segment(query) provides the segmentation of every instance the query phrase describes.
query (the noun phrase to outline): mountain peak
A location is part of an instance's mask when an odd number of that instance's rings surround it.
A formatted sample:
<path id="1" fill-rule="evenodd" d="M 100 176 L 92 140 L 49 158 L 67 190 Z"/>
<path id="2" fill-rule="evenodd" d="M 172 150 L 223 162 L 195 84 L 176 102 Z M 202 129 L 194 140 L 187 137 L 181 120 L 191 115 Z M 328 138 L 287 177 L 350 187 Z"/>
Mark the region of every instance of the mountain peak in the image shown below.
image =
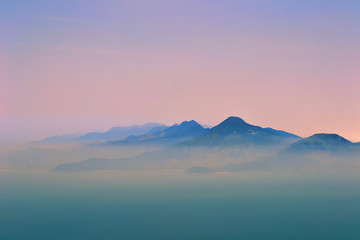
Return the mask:
<path id="1" fill-rule="evenodd" d="M 224 123 L 225 125 L 225 123 L 228 124 L 247 124 L 242 118 L 234 116 L 230 116 L 221 123 L 220 124 Z"/>
<path id="2" fill-rule="evenodd" d="M 306 138 L 309 140 L 313 142 L 325 142 L 331 144 L 350 144 L 351 142 L 337 134 L 331 133 L 318 133 Z"/>
<path id="3" fill-rule="evenodd" d="M 199 124 L 195 121 L 193 120 L 189 120 L 191 121 L 184 121 L 178 126 L 183 126 L 181 127 L 186 126 L 194 126 L 201 125 Z"/>
<path id="4" fill-rule="evenodd" d="M 230 134 L 235 132 L 233 131 L 239 132 L 243 131 L 247 131 L 252 125 L 247 124 L 244 120 L 238 117 L 232 116 L 226 119 L 218 125 L 214 127 L 209 131 L 214 132 L 216 132 L 222 134 L 220 135 L 225 135 Z"/>

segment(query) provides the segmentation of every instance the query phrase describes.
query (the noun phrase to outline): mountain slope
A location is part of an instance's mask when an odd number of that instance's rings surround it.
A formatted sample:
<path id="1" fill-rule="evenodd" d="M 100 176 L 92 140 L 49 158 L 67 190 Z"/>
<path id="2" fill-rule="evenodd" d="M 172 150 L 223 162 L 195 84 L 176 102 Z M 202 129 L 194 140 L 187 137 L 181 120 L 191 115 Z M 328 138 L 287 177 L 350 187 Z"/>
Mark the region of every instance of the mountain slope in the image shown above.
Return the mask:
<path id="1" fill-rule="evenodd" d="M 281 136 L 287 138 L 301 139 L 302 138 L 296 135 L 285 131 L 273 129 L 274 128 L 266 127 L 268 128 L 263 128 L 267 131 L 276 135 Z"/>

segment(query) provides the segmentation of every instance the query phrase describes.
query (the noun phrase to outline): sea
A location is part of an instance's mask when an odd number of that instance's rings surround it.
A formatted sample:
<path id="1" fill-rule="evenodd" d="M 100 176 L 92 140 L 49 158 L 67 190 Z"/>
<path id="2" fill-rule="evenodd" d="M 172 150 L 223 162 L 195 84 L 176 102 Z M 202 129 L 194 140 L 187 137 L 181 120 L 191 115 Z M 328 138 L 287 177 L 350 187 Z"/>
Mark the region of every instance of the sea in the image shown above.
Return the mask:
<path id="1" fill-rule="evenodd" d="M 146 240 L 175 239 L 190 240 L 195 239 L 294 240 L 360 240 L 360 177 L 357 173 L 346 174 L 309 172 L 311 173 L 228 173 L 206 174 L 186 174 L 182 172 L 167 170 L 156 172 L 139 171 L 135 172 L 120 172 L 112 171 L 77 173 L 60 173 L 43 170 L 0 170 L 0 240 L 43 240 L 97 239 Z"/>

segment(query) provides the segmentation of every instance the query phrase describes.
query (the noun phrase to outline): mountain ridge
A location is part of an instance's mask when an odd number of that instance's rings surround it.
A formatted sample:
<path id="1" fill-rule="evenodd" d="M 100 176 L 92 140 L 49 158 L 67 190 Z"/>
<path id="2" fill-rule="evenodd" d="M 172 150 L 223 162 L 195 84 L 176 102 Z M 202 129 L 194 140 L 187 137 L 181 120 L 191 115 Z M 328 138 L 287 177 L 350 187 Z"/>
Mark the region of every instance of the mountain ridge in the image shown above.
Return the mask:
<path id="1" fill-rule="evenodd" d="M 137 125 L 133 125 L 125 127 L 113 127 L 108 130 L 109 131 L 101 132 L 91 132 L 83 135 L 73 140 L 78 141 L 91 141 L 110 140 L 123 139 L 129 136 L 130 135 L 140 135 L 146 133 L 150 131 L 154 128 L 159 128 L 163 129 L 169 127 L 164 124 L 156 123 L 145 123 L 147 124 Z"/>
<path id="2" fill-rule="evenodd" d="M 106 145 L 127 144 L 138 144 L 155 143 L 159 143 L 168 141 L 169 143 L 180 142 L 200 135 L 206 132 L 207 130 L 194 120 L 184 121 L 180 124 L 175 124 L 167 128 L 163 129 L 159 131 L 151 132 L 142 135 L 136 136 L 129 136 L 123 140 L 119 141 L 110 141 L 104 144 Z"/>

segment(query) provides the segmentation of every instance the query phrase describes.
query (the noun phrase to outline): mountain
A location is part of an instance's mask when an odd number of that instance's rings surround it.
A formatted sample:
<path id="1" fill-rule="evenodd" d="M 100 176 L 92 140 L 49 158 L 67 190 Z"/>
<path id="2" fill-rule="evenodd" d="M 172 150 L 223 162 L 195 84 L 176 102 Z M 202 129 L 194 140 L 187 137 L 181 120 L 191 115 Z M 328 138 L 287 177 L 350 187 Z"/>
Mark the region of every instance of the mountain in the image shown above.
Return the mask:
<path id="1" fill-rule="evenodd" d="M 171 143 L 171 146 L 151 152 L 146 152 L 134 157 L 109 159 L 103 158 L 95 158 L 69 164 L 63 164 L 56 167 L 54 171 L 79 171 L 112 170 L 163 168 L 171 168 L 201 165 L 205 167 L 188 167 L 186 173 L 199 173 L 216 171 L 206 168 L 206 164 L 214 165 L 214 159 L 219 162 L 215 164 L 217 171 L 224 172 L 251 171 L 290 170 L 313 170 L 349 169 L 357 165 L 360 152 L 360 146 L 351 142 L 336 134 L 316 134 L 307 138 L 293 142 L 299 138 L 282 131 L 258 127 L 248 124 L 240 118 L 231 117 L 210 130 L 199 127 L 195 121 L 185 122 L 154 133 L 136 137 L 133 140 L 136 145 L 142 142 Z M 181 139 L 193 136 L 195 131 L 198 135 L 204 131 L 201 136 L 196 136 L 189 140 L 173 145 Z M 235 148 L 210 148 L 207 146 L 228 146 L 234 144 Z M 240 148 L 242 144 L 250 146 L 261 146 L 252 148 Z M 269 149 L 264 147 L 264 145 L 271 144 Z M 289 145 L 272 145 L 282 143 Z M 225 164 L 222 168 L 219 163 Z M 125 140 L 117 142 L 130 141 Z"/>
<path id="2" fill-rule="evenodd" d="M 152 130 L 145 134 L 137 136 L 132 135 L 120 141 L 110 141 L 104 144 L 110 145 L 123 144 L 137 144 L 160 143 L 174 143 L 184 141 L 191 138 L 200 136 L 201 135 L 208 131 L 195 121 L 191 120 L 192 121 L 185 121 L 180 124 L 174 124 L 173 126 L 157 131 Z"/>
<path id="3" fill-rule="evenodd" d="M 328 168 L 339 169 L 347 166 L 351 166 L 358 161 L 357 160 L 360 155 L 360 146 L 336 134 L 331 134 L 319 133 L 303 139 L 291 144 L 289 147 L 275 154 L 262 157 L 253 161 L 242 163 L 234 163 L 225 165 L 222 171 L 268 171 L 272 169 L 293 169 L 297 170 L 302 169 L 323 169 Z"/>
<path id="4" fill-rule="evenodd" d="M 51 136 L 44 139 L 36 143 L 63 143 L 71 141 L 83 135 L 83 133 L 76 133 L 72 134 L 68 134 L 55 136 Z"/>
<path id="5" fill-rule="evenodd" d="M 332 134 L 318 133 L 320 134 L 315 134 L 307 138 L 301 140 L 292 144 L 286 151 L 288 153 L 299 153 L 301 154 L 315 152 L 331 152 L 348 151 L 352 149 L 356 148 L 356 144 L 354 144 L 350 141 L 336 134 Z"/>
<path id="6" fill-rule="evenodd" d="M 246 123 L 244 120 L 238 117 L 232 117 L 234 116 L 228 118 L 202 135 L 185 143 L 186 145 L 197 146 L 221 146 L 244 145 L 270 145 L 289 142 L 294 141 L 301 138 L 293 134 L 282 131 L 269 128 L 264 128 Z"/>
<path id="7" fill-rule="evenodd" d="M 136 125 L 125 127 L 114 127 L 109 130 L 105 132 L 91 132 L 81 136 L 75 139 L 75 140 L 80 141 L 89 141 L 110 140 L 116 140 L 123 139 L 131 135 L 140 135 L 153 131 L 159 131 L 164 129 L 168 127 L 167 125 L 156 123 L 145 123 L 147 124 L 140 125 Z"/>
<path id="8" fill-rule="evenodd" d="M 151 132 L 147 134 L 136 137 L 135 136 L 135 140 L 145 140 L 159 138 L 177 138 L 190 137 L 197 136 L 203 134 L 206 130 L 199 124 L 196 121 L 193 120 L 189 121 L 185 121 L 180 124 L 180 125 L 176 124 L 163 130 L 154 132 L 154 131 Z M 132 139 L 130 140 L 134 140 L 134 138 L 128 137 L 127 140 Z"/>
<path id="9" fill-rule="evenodd" d="M 71 171 L 75 172 L 82 171 L 111 170 L 118 170 L 139 169 L 162 168 L 162 167 L 173 168 L 178 164 L 182 165 L 189 159 L 204 159 L 205 155 L 201 152 L 195 151 L 189 148 L 185 148 L 169 147 L 161 150 L 150 152 L 145 152 L 139 155 L 133 157 L 117 158 L 92 158 L 77 162 L 73 163 L 60 164 L 53 169 L 53 171 Z"/>

